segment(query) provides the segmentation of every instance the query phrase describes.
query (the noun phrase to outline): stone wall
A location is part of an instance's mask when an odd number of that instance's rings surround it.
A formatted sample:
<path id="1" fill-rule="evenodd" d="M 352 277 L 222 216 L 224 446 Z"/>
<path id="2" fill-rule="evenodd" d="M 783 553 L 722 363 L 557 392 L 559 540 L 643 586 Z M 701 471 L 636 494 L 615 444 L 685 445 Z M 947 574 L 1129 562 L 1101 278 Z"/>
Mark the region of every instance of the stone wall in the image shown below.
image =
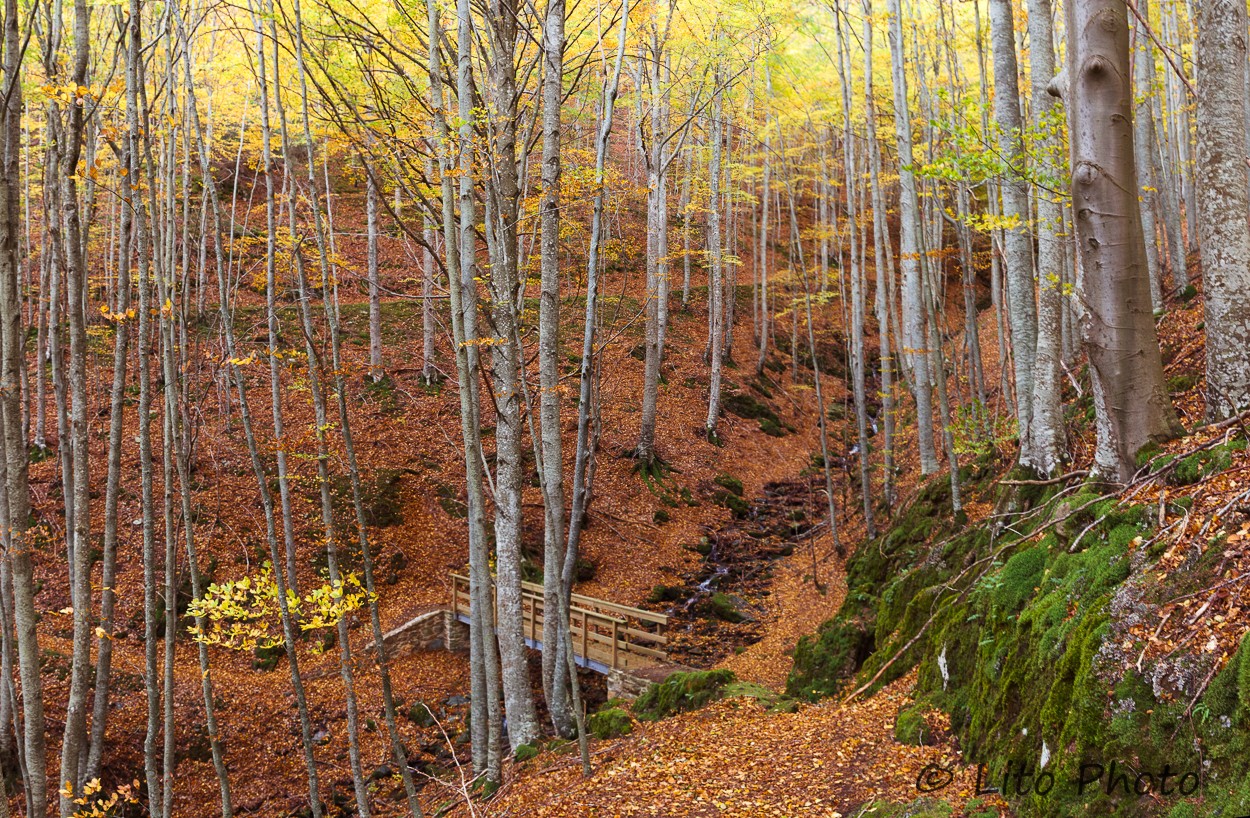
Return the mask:
<path id="1" fill-rule="evenodd" d="M 434 608 L 420 614 L 383 635 L 383 640 L 388 657 L 400 656 L 419 651 L 445 649 L 447 636 L 444 615 L 450 613 L 438 608 Z M 366 647 L 366 652 L 372 653 L 375 649 L 372 640 Z"/>
<path id="2" fill-rule="evenodd" d="M 461 621 L 450 611 L 442 610 L 443 642 L 442 647 L 452 652 L 467 652 L 469 648 L 469 636 L 470 630 L 469 625 Z"/>
<path id="3" fill-rule="evenodd" d="M 619 698 L 632 701 L 640 696 L 650 685 L 661 683 L 675 672 L 691 670 L 689 668 L 673 664 L 662 664 L 627 671 L 615 668 L 609 672 L 607 679 L 607 689 L 609 698 Z"/>

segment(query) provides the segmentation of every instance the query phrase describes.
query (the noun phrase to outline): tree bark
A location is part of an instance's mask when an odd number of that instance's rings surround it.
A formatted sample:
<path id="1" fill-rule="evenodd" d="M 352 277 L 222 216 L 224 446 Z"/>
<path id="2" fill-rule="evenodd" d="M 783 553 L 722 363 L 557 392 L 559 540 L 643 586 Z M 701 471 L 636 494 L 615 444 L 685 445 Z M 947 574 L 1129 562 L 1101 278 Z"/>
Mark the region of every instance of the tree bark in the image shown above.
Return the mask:
<path id="1" fill-rule="evenodd" d="M 903 354 L 912 361 L 912 387 L 916 402 L 918 439 L 922 475 L 933 474 L 938 467 L 934 438 L 933 413 L 920 265 L 920 245 L 917 233 L 919 225 L 919 204 L 913 167 L 915 163 L 905 68 L 905 54 L 902 29 L 900 0 L 889 0 L 890 18 L 889 34 L 891 50 L 896 139 L 900 169 L 900 264 L 902 271 Z"/>
<path id="2" fill-rule="evenodd" d="M 1072 191 L 1081 267 L 1078 291 L 1086 309 L 1081 321 L 1082 340 L 1089 357 L 1097 427 L 1096 466 L 1112 479 L 1127 480 L 1136 469 L 1135 455 L 1149 441 L 1171 437 L 1181 432 L 1166 390 L 1145 265 L 1145 248 L 1136 193 L 1138 186 L 1133 152 L 1132 93 L 1129 68 L 1127 11 L 1124 0 L 1076 0 L 1068 5 L 1068 76 L 1070 80 L 1070 137 L 1073 160 Z"/>
<path id="3" fill-rule="evenodd" d="M 561 572 L 566 547 L 561 412 L 560 359 L 560 285 L 559 252 L 561 155 L 561 108 L 564 85 L 563 81 L 566 9 L 564 0 L 549 0 L 544 23 L 543 55 L 542 188 L 541 211 L 539 349 L 541 460 L 544 489 L 544 610 L 556 614 L 544 617 L 542 658 L 544 691 L 553 726 L 561 736 L 572 736 L 574 724 L 565 690 L 557 691 L 556 676 L 566 673 L 557 663 L 562 632 L 559 611 Z"/>
<path id="4" fill-rule="evenodd" d="M 998 127 L 998 149 L 1006 166 L 1005 177 L 1001 180 L 1002 214 L 1006 222 L 1004 244 L 1005 273 L 1007 282 L 1007 310 L 1011 333 L 1011 345 L 1019 438 L 1028 441 L 1034 388 L 1034 370 L 1037 342 L 1037 321 L 1032 263 L 1032 245 L 1028 230 L 1029 212 L 1026 187 L 1022 179 L 1024 156 L 1022 142 L 1023 123 L 1021 115 L 1012 0 L 990 0 L 989 5 L 993 59 L 995 121 Z"/>
<path id="5" fill-rule="evenodd" d="M 709 209 L 707 226 L 709 255 L 711 268 L 708 287 L 709 308 L 711 319 L 710 379 L 708 412 L 705 422 L 705 435 L 709 441 L 717 441 L 717 427 L 720 411 L 723 362 L 724 320 L 720 210 L 722 135 L 722 110 L 721 69 L 717 65 L 714 81 L 715 85 L 710 126 L 711 154 L 709 165 Z"/>
<path id="6" fill-rule="evenodd" d="M 1062 209 L 1054 194 L 1040 185 L 1036 193 L 1038 216 L 1036 229 L 1039 302 L 1031 418 L 1027 436 L 1021 436 L 1020 462 L 1048 478 L 1066 461 L 1066 438 L 1061 405 L 1061 379 L 1063 286 L 1062 251 L 1058 234 L 1062 229 Z M 1030 68 L 1034 126 L 1043 134 L 1033 154 L 1037 157 L 1037 173 L 1044 180 L 1058 180 L 1062 171 L 1056 157 L 1059 146 L 1055 133 L 1057 101 L 1047 90 L 1055 74 L 1050 0 L 1030 0 L 1028 20 L 1031 47 Z"/>
<path id="7" fill-rule="evenodd" d="M 1250 290 L 1250 224 L 1247 219 L 1250 191 L 1247 181 L 1244 102 L 1238 92 L 1244 89 L 1242 72 L 1247 61 L 1247 8 L 1242 0 L 1204 0 L 1198 5 L 1196 55 L 1199 94 L 1197 106 L 1199 243 L 1203 250 L 1204 304 L 1206 339 L 1207 414 L 1213 418 L 1225 418 L 1250 405 Z"/>

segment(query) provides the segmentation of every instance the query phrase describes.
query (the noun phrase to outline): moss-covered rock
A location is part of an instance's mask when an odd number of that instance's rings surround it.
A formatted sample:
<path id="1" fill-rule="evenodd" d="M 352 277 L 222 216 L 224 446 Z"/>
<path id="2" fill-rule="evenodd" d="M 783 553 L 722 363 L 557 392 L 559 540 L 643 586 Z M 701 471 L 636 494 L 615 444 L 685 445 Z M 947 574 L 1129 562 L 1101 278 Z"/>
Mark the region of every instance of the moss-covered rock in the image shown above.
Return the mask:
<path id="1" fill-rule="evenodd" d="M 817 634 L 801 637 L 794 651 L 794 665 L 787 679 L 786 691 L 790 695 L 812 700 L 837 693 L 872 652 L 875 644 L 872 632 L 861 623 L 851 618 L 840 616 L 823 624 Z"/>
<path id="2" fill-rule="evenodd" d="M 620 737 L 631 732 L 633 728 L 633 721 L 628 712 L 623 707 L 608 707 L 588 716 L 586 720 L 586 726 L 589 733 L 602 740 Z"/>
<path id="3" fill-rule="evenodd" d="M 721 474 L 713 479 L 713 483 L 723 489 L 739 497 L 744 497 L 744 486 L 741 480 L 729 474 Z"/>
<path id="4" fill-rule="evenodd" d="M 661 683 L 652 685 L 634 702 L 633 711 L 637 718 L 648 721 L 655 721 L 677 713 L 698 709 L 723 697 L 725 687 L 737 678 L 731 670 L 722 670 L 678 672 L 673 674 Z"/>
<path id="5" fill-rule="evenodd" d="M 1190 455 L 1177 462 L 1168 476 L 1168 482 L 1175 486 L 1185 486 L 1197 483 L 1213 474 L 1224 471 L 1231 467 L 1234 452 L 1245 452 L 1247 442 L 1243 439 L 1238 439 Z"/>
<path id="6" fill-rule="evenodd" d="M 923 708 L 917 705 L 902 709 L 896 716 L 894 727 L 894 739 L 900 743 L 915 746 L 923 746 L 931 742 L 933 738 L 924 715 Z"/>
<path id="7" fill-rule="evenodd" d="M 726 395 L 721 402 L 724 410 L 745 419 L 753 419 L 758 421 L 761 430 L 772 436 L 779 437 L 786 434 L 787 428 L 776 413 L 765 403 L 757 399 L 747 391 Z M 766 392 L 753 385 L 757 392 L 767 397 Z"/>
<path id="8" fill-rule="evenodd" d="M 848 598 L 836 616 L 797 645 L 787 691 L 807 699 L 837 693 L 851 683 L 862 684 L 883 670 L 879 684 L 917 667 L 918 696 L 949 714 L 951 727 L 969 758 L 1037 760 L 1046 746 L 1057 781 L 1076 781 L 1081 763 L 1121 763 L 1148 770 L 1207 767 L 1200 801 L 1175 797 L 1147 801 L 1074 790 L 1012 799 L 1013 810 L 1023 818 L 1054 815 L 1236 815 L 1250 812 L 1250 646 L 1244 646 L 1214 677 L 1190 713 L 1186 712 L 1210 672 L 1210 657 L 1175 655 L 1167 671 L 1135 667 L 1142 645 L 1126 628 L 1145 606 L 1207 587 L 1225 549 L 1218 540 L 1206 545 L 1160 590 L 1150 562 L 1157 554 L 1140 550 L 1153 536 L 1157 509 L 1099 495 L 1104 488 L 1093 483 L 1057 498 L 1046 492 L 1010 507 L 1019 512 L 1037 504 L 993 536 L 981 526 L 958 531 L 942 518 L 942 487 L 931 482 L 884 536 L 861 544 L 847 563 Z M 1227 467 L 1245 443 L 1236 440 L 1194 460 L 1194 469 L 1205 476 Z M 910 707 L 898 714 L 894 727 L 899 741 L 924 741 L 921 711 Z M 873 804 L 863 815 L 888 814 L 895 806 Z M 1142 462 L 1162 461 L 1157 450 Z"/>
<path id="9" fill-rule="evenodd" d="M 779 712 L 792 713 L 798 709 L 799 703 L 791 697 L 779 693 L 757 683 L 741 681 L 734 681 L 724 687 L 723 697 L 727 699 L 736 698 L 746 698 L 751 699 L 770 712 Z"/>
<path id="10" fill-rule="evenodd" d="M 949 818 L 953 813 L 953 809 L 947 802 L 936 799 L 923 798 L 907 803 L 893 803 L 880 801 L 864 806 L 861 810 L 854 813 L 859 818 Z M 997 816 L 997 812 L 992 813 Z"/>
<path id="11" fill-rule="evenodd" d="M 653 587 L 648 597 L 648 601 L 654 604 L 658 604 L 677 601 L 681 599 L 685 596 L 685 591 L 679 587 L 660 584 Z"/>
<path id="12" fill-rule="evenodd" d="M 712 501 L 729 509 L 737 519 L 747 516 L 750 510 L 750 505 L 744 498 L 744 487 L 742 481 L 728 474 L 720 474 L 712 480 L 716 488 L 712 491 Z"/>
<path id="13" fill-rule="evenodd" d="M 733 598 L 726 594 L 718 592 L 709 597 L 705 603 L 705 608 L 709 615 L 719 620 L 731 623 L 739 623 L 747 620 L 747 616 L 739 609 L 739 605 Z"/>

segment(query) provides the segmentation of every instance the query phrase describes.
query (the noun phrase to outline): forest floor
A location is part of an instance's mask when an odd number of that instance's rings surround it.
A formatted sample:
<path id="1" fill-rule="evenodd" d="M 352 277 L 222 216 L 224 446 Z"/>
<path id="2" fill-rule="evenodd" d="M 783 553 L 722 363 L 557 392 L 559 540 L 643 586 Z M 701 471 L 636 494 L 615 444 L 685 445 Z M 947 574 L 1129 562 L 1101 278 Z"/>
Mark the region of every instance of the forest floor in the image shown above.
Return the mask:
<path id="1" fill-rule="evenodd" d="M 726 366 L 725 395 L 752 395 L 741 414 L 723 413 L 718 447 L 700 436 L 707 401 L 706 290 L 696 278 L 688 308 L 674 307 L 660 399 L 657 445 L 670 470 L 657 486 L 642 480 L 628 454 L 636 444 L 642 379 L 641 246 L 614 234 L 607 240 L 601 390 L 602 427 L 595 487 L 582 553 L 593 568 L 577 592 L 623 603 L 676 611 L 676 606 L 647 602 L 657 584 L 680 586 L 704 568 L 697 544 L 732 520 L 730 511 L 714 500 L 718 478 L 733 477 L 747 499 L 761 496 L 770 483 L 798 479 L 820 449 L 813 423 L 815 400 L 811 387 L 792 384 L 788 355 L 773 352 L 763 379 L 754 378 L 750 286 L 740 287 L 733 364 Z M 363 196 L 347 190 L 335 196 L 346 369 L 378 578 L 382 627 L 387 630 L 450 598 L 449 574 L 466 566 L 465 496 L 455 381 L 446 379 L 430 388 L 421 380 L 421 301 L 391 296 L 382 303 L 387 380 L 367 384 L 368 327 L 364 285 Z M 269 559 L 262 514 L 234 394 L 221 379 L 218 335 L 212 315 L 195 323 L 187 373 L 196 467 L 191 488 L 199 561 L 205 584 L 255 576 Z M 307 804 L 298 720 L 285 661 L 275 654 L 211 647 L 211 680 L 238 815 L 287 815 Z M 105 790 L 141 777 L 145 706 L 139 465 L 133 396 L 127 396 L 115 617 Z M 433 808 L 457 797 L 456 763 L 466 761 L 467 657 L 439 651 L 398 656 L 391 667 L 410 761 L 453 782 L 426 787 L 422 799 Z M 32 504 L 47 541 L 35 560 L 42 586 L 37 597 L 52 759 L 58 756 L 67 690 L 71 638 L 59 461 L 54 455 L 31 465 Z M 324 583 L 311 402 L 297 360 L 280 372 L 291 472 L 291 497 L 301 593 Z M 345 805 L 351 796 L 346 713 L 337 647 L 325 633 L 307 633 L 298 651 L 316 739 L 324 799 Z M 207 742 L 196 645 L 186 636 L 183 620 L 174 651 L 177 775 L 174 780 L 174 814 L 196 816 L 219 798 Z M 784 678 L 788 636 L 772 626 L 779 622 L 796 634 L 814 626 L 840 599 L 801 588 L 806 569 L 799 558 L 779 561 L 777 575 L 794 579 L 767 604 L 751 599 L 763 639 L 724 660 L 747 676 L 778 686 Z M 371 638 L 366 617 L 350 621 L 362 725 L 360 741 L 365 774 L 372 774 L 376 816 L 399 814 L 376 672 L 362 651 Z M 263 268 L 263 242 L 249 239 L 241 244 L 236 329 L 242 356 L 266 346 L 263 295 L 247 285 Z M 405 291 L 418 253 L 406 240 L 389 235 L 382 242 L 382 276 L 393 292 Z M 89 369 L 94 394 L 107 406 L 112 329 L 103 323 L 93 329 Z M 263 434 L 271 416 L 267 366 L 247 366 L 251 411 Z M 526 548 L 537 557 L 542 540 L 540 492 L 531 484 L 525 489 Z M 345 569 L 360 570 L 351 538 L 350 493 L 335 484 Z M 579 298 L 570 298 L 562 316 L 566 357 L 575 362 L 582 318 Z M 100 413 L 91 426 L 92 474 L 104 475 L 108 415 Z M 291 306 L 280 308 L 281 345 L 300 346 L 298 317 Z M 180 544 L 177 575 L 179 613 L 191 599 L 190 584 Z M 837 327 L 817 327 L 823 356 L 840 357 Z M 847 401 L 841 382 L 831 376 L 825 385 L 827 403 Z M 643 220 L 628 200 L 615 219 L 628 227 Z M 260 208 L 239 214 L 242 234 L 252 236 Z M 823 572 L 833 575 L 828 546 L 817 541 Z M 756 414 L 761 408 L 778 424 L 766 435 Z M 449 371 L 447 342 L 440 334 L 438 364 Z M 564 425 L 575 428 L 575 408 L 566 400 Z M 488 442 L 495 421 L 486 410 L 481 423 Z M 55 417 L 48 415 L 49 445 L 56 451 Z M 158 469 L 154 490 L 158 503 L 165 489 Z M 164 553 L 163 528 L 157 520 L 157 552 Z M 153 423 L 153 447 L 160 448 L 160 422 Z M 830 445 L 845 453 L 850 444 L 840 437 Z M 260 441 L 266 453 L 276 446 L 270 435 Z M 565 379 L 575 384 L 575 363 L 570 363 Z M 97 562 L 92 583 L 102 584 Z"/>
<path id="2" fill-rule="evenodd" d="M 893 737 L 895 715 L 910 702 L 908 691 L 914 681 L 914 673 L 890 685 L 876 695 L 846 704 L 834 701 L 805 706 L 792 713 L 768 713 L 752 699 L 730 699 L 639 728 L 623 739 L 594 743 L 594 776 L 583 780 L 576 753 L 546 754 L 526 763 L 483 813 L 494 816 L 545 816 L 549 818 L 588 816 L 804 816 L 834 818 L 875 814 L 864 809 L 876 802 L 905 803 L 918 801 L 917 779 L 929 765 L 955 769 L 954 779 L 941 789 L 941 796 L 962 815 L 969 804 L 983 811 L 1006 807 L 998 798 L 975 797 L 975 770 L 963 762 L 939 716 L 931 717 L 932 745 L 919 747 L 900 744 Z"/>
<path id="3" fill-rule="evenodd" d="M 793 713 L 776 712 L 754 698 L 732 698 L 655 723 L 636 722 L 630 735 L 593 744 L 594 776 L 583 780 L 576 756 L 566 747 L 512 767 L 506 787 L 482 814 L 504 816 L 879 816 L 913 814 L 987 817 L 1012 815 L 1010 804 L 995 794 L 985 794 L 976 763 L 965 757 L 943 713 L 925 713 L 929 736 L 924 747 L 895 741 L 895 716 L 911 703 L 917 675 L 914 670 L 870 697 L 802 705 Z M 1225 550 L 1197 590 L 1172 599 L 1135 627 L 1125 624 L 1125 665 L 1195 650 L 1217 657 L 1212 674 L 1226 664 L 1250 629 L 1248 580 L 1250 576 L 1250 461 L 1243 452 L 1193 485 L 1170 493 L 1193 501 L 1183 516 L 1163 512 L 1170 488 L 1157 482 L 1128 486 L 1123 500 L 1160 507 L 1160 533 L 1172 543 L 1157 563 L 1152 581 L 1167 586 L 1210 533 Z M 826 538 L 816 551 L 828 555 L 824 594 L 812 583 L 811 557 L 802 550 L 776 561 L 771 572 L 762 638 L 719 663 L 744 679 L 782 690 L 795 641 L 831 617 L 842 600 L 844 576 Z M 1203 427 L 1203 315 L 1200 294 L 1174 300 L 1159 327 L 1169 388 L 1181 422 L 1194 432 L 1164 444 L 1155 456 L 1189 456 L 1246 431 L 1247 418 Z M 1093 441 L 1081 435 L 1074 439 L 1074 471 L 1090 467 Z M 967 508 L 970 526 L 985 525 L 995 508 L 983 501 Z M 858 532 L 851 528 L 846 539 L 855 544 Z"/>
<path id="4" fill-rule="evenodd" d="M 740 399 L 720 418 L 720 447 L 700 436 L 707 399 L 705 292 L 698 267 L 690 305 L 673 311 L 656 438 L 668 470 L 661 481 L 643 481 L 632 458 L 640 414 L 643 267 L 636 196 L 620 206 L 606 249 L 600 442 L 593 504 L 581 551 L 591 567 L 577 592 L 672 614 L 675 650 L 692 666 L 729 668 L 741 679 L 779 692 L 784 686 L 796 640 L 833 616 L 843 602 L 845 582 L 811 469 L 820 451 L 810 369 L 791 370 L 788 317 L 780 322 L 763 377 L 755 377 L 749 282 L 739 287 L 733 363 L 726 368 L 725 396 Z M 555 816 L 850 815 L 872 803 L 912 803 L 925 765 L 955 766 L 954 781 L 940 793 L 959 814 L 997 815 L 1006 805 L 976 797 L 973 772 L 939 715 L 930 713 L 931 744 L 918 748 L 893 741 L 893 718 L 910 700 L 912 673 L 869 699 L 802 705 L 793 713 L 769 713 L 749 699 L 731 699 L 591 745 L 596 775 L 584 781 L 567 749 L 506 766 L 506 785 L 493 801 L 458 807 L 462 814 Z M 346 359 L 358 457 L 364 465 L 383 628 L 390 629 L 449 598 L 449 573 L 464 569 L 467 558 L 458 404 L 452 379 L 427 387 L 420 378 L 421 310 L 418 298 L 388 297 L 382 307 L 388 379 L 367 384 L 368 327 L 363 285 L 363 206 L 358 193 L 336 194 Z M 268 558 L 263 519 L 232 392 L 220 380 L 216 331 L 208 319 L 196 337 L 188 374 L 197 452 L 193 507 L 206 582 L 254 575 Z M 308 801 L 296 716 L 286 664 L 269 656 L 212 648 L 212 677 L 238 815 L 296 815 Z M 392 670 L 410 761 L 432 775 L 422 800 L 432 811 L 461 801 L 466 745 L 467 656 L 422 651 L 394 659 Z M 137 484 L 123 491 L 106 788 L 141 777 L 145 710 L 140 509 Z M 43 585 L 37 599 L 50 734 L 61 734 L 70 652 L 69 590 L 64 581 L 60 468 L 54 456 L 31 468 L 32 500 L 48 542 L 37 558 Z M 802 531 L 781 554 L 782 535 L 766 540 L 764 552 L 741 551 L 717 589 L 736 596 L 748 618 L 741 624 L 715 622 L 688 603 L 710 568 L 700 546 L 748 542 L 752 519 L 738 520 L 716 497 L 728 477 L 757 510 L 774 501 L 779 486 L 807 486 Z M 323 634 L 311 634 L 298 648 L 317 738 L 317 759 L 327 800 L 346 805 L 351 795 L 346 714 L 337 650 Z M 218 797 L 205 731 L 196 647 L 181 629 L 175 654 L 178 763 L 174 815 L 207 815 Z M 322 583 L 311 401 L 294 364 L 281 373 L 293 476 L 292 500 L 302 590 Z M 853 443 L 842 359 L 845 335 L 834 309 L 817 329 L 837 484 L 839 534 L 849 553 L 863 537 L 862 516 L 846 470 Z M 401 815 L 374 667 L 362 654 L 372 635 L 363 618 L 351 622 L 363 757 L 378 816 Z M 1226 654 L 1245 631 L 1241 584 L 1176 603 L 1198 614 L 1165 618 L 1151 645 L 1210 644 Z M 1176 403 L 1188 428 L 1201 417 L 1202 313 L 1200 298 L 1175 304 L 1160 328 Z M 1177 537 L 1237 501 L 1250 475 L 1244 456 L 1195 489 L 1193 515 Z M 383 240 L 383 277 L 394 292 L 407 290 L 419 252 L 393 235 Z M 244 288 L 237 313 L 242 355 L 266 345 L 262 296 Z M 573 383 L 582 316 L 576 296 L 564 302 L 565 380 Z M 104 406 L 112 348 L 103 324 L 92 347 L 91 377 Z M 542 542 L 540 491 L 525 489 L 526 547 L 536 557 Z M 253 417 L 270 418 L 268 373 L 258 364 L 248 373 Z M 899 443 L 901 500 L 918 488 L 918 464 L 904 434 Z M 93 472 L 103 475 L 107 425 L 102 413 L 92 427 Z M 986 371 L 997 371 L 992 313 L 981 316 Z M 131 403 L 122 474 L 139 472 Z M 240 255 L 242 281 L 264 267 L 261 242 Z M 1221 570 L 1250 576 L 1243 546 L 1231 549 Z M 289 346 L 301 343 L 292 307 L 281 315 Z M 1217 434 L 1210 430 L 1164 447 L 1184 452 Z M 1074 469 L 1089 463 L 1089 439 L 1076 438 Z M 683 590 L 678 601 L 654 602 L 657 585 Z M 185 564 L 179 564 L 179 609 L 190 599 Z M 992 508 L 969 507 L 970 525 L 982 524 Z M 1230 546 L 1250 538 L 1249 521 L 1230 533 Z M 564 428 L 576 428 L 573 401 L 565 400 Z M 446 340 L 439 336 L 440 365 L 449 370 Z M 495 421 L 487 410 L 481 421 L 488 441 Z M 779 268 L 774 284 L 784 292 L 787 278 Z M 590 702 L 604 698 L 596 679 Z"/>

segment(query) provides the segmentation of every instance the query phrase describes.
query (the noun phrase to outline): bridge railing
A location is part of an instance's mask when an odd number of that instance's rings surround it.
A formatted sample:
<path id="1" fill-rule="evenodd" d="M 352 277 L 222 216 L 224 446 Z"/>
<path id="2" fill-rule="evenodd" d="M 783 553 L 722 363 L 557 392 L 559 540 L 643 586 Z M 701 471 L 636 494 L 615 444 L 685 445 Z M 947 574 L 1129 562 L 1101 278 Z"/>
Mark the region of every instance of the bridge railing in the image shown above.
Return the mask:
<path id="1" fill-rule="evenodd" d="M 666 662 L 668 616 L 573 593 L 570 598 L 570 630 L 574 653 L 580 664 L 604 672 L 615 669 L 624 670 Z M 522 582 L 523 633 L 530 646 L 542 650 L 544 611 L 543 587 L 534 583 Z M 466 620 L 471 610 L 470 584 L 468 577 L 452 573 L 451 606 L 453 614 Z"/>

